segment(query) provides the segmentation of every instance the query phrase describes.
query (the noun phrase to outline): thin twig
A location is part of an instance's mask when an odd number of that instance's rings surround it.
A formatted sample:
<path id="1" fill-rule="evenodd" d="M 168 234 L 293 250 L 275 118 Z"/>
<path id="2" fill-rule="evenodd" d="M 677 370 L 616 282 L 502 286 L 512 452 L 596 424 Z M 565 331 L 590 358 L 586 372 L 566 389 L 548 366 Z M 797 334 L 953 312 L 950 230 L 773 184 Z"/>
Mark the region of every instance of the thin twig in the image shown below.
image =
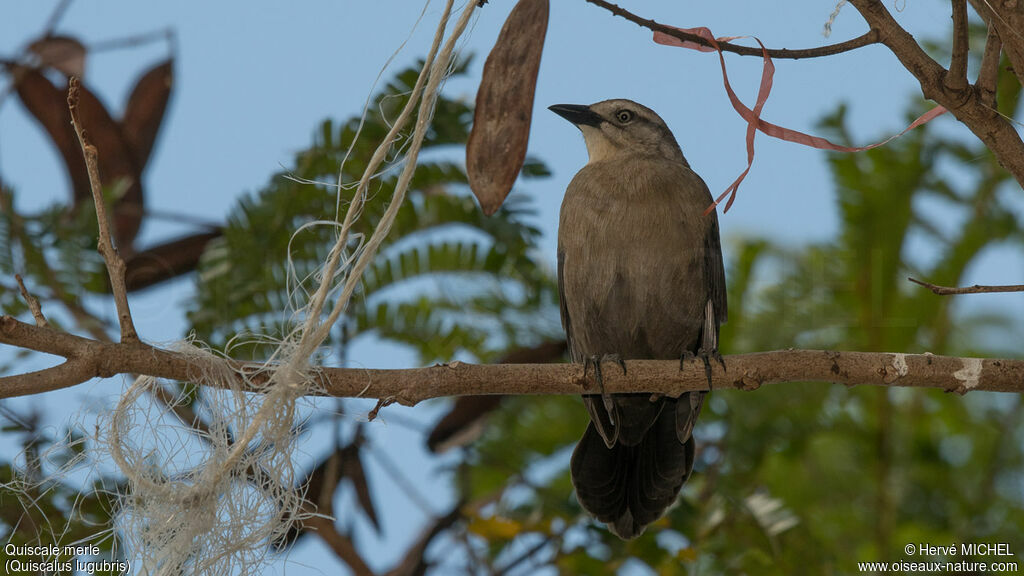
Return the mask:
<path id="1" fill-rule="evenodd" d="M 45 250 L 36 250 L 25 232 L 23 220 L 19 212 L 14 209 L 12 195 L 0 185 L 0 210 L 10 214 L 10 224 L 11 236 L 17 240 L 20 245 L 25 258 L 29 258 L 27 251 L 32 250 L 32 256 L 39 261 L 45 285 L 49 287 L 52 293 L 50 299 L 55 299 L 65 306 L 79 327 L 90 334 L 95 340 L 104 341 L 108 340 L 103 321 L 86 310 L 76 298 L 65 290 L 48 261 Z"/>
<path id="2" fill-rule="evenodd" d="M 951 0 L 953 25 L 952 50 L 951 60 L 945 83 L 946 87 L 954 91 L 963 91 L 968 87 L 967 71 L 969 44 L 967 14 L 967 0 Z"/>
<path id="3" fill-rule="evenodd" d="M 436 513 L 432 508 L 428 498 L 418 490 L 414 484 L 406 477 L 400 467 L 395 464 L 387 455 L 384 449 L 371 446 L 369 452 L 386 473 L 388 473 L 397 486 L 403 491 L 409 500 L 427 516 L 434 516 Z"/>
<path id="4" fill-rule="evenodd" d="M 72 0 L 61 0 L 54 10 L 51 14 L 45 26 L 43 36 L 45 37 L 49 37 L 53 35 L 60 21 L 67 10 L 70 6 Z"/>
<path id="5" fill-rule="evenodd" d="M 158 41 L 163 39 L 173 44 L 174 34 L 173 29 L 167 28 L 141 34 L 119 38 L 110 39 L 91 43 L 89 47 L 90 51 L 94 53 L 101 51 L 134 47 Z"/>
<path id="6" fill-rule="evenodd" d="M 359 553 L 350 537 L 339 532 L 332 519 L 316 516 L 303 520 L 306 527 L 314 531 L 352 571 L 357 576 L 371 576 L 375 574 Z"/>
<path id="7" fill-rule="evenodd" d="M 15 278 L 18 284 L 20 292 L 27 304 L 35 320 L 37 326 L 45 328 L 49 326 L 48 322 L 41 310 L 41 307 L 38 300 L 29 293 L 20 274 L 15 274 Z"/>
<path id="8" fill-rule="evenodd" d="M 405 554 L 396 566 L 387 572 L 387 576 L 411 576 L 425 573 L 423 569 L 429 565 L 425 557 L 426 550 L 435 537 L 464 517 L 465 507 L 463 502 L 458 502 L 453 507 L 450 512 L 438 518 L 424 529 L 417 541 L 407 549 Z"/>
<path id="9" fill-rule="evenodd" d="M 561 540 L 563 536 L 563 531 L 559 531 L 549 536 L 544 536 L 535 544 L 521 553 L 521 554 L 509 561 L 502 567 L 494 571 L 493 576 L 503 576 L 548 546 L 554 546 L 557 550 L 560 546 Z"/>
<path id="10" fill-rule="evenodd" d="M 815 48 L 803 49 L 767 49 L 768 56 L 772 58 L 785 59 L 802 59 L 829 56 L 854 50 L 869 45 L 879 43 L 880 39 L 876 30 L 872 30 L 856 38 L 839 43 Z M 643 18 L 605 0 L 584 0 L 607 10 L 614 15 L 619 16 L 640 26 L 656 32 L 661 32 L 684 41 L 689 41 L 704 46 L 712 47 L 710 43 L 705 39 L 697 35 L 684 32 L 673 27 L 661 24 L 653 20 Z M 760 47 L 750 47 L 733 44 L 726 42 L 718 42 L 719 47 L 724 51 L 746 56 L 764 57 Z"/>
<path id="11" fill-rule="evenodd" d="M 1001 56 L 1002 42 L 994 26 L 990 25 L 982 58 L 976 85 L 981 103 L 993 109 L 997 109 L 997 85 L 999 73 L 999 65 Z"/>
<path id="12" fill-rule="evenodd" d="M 98 166 L 98 154 L 95 146 L 88 142 L 87 135 L 79 117 L 79 95 L 80 81 L 78 77 L 72 76 L 69 81 L 68 104 L 72 122 L 82 150 L 90 180 L 90 185 L 95 205 L 99 231 L 98 250 L 104 259 L 110 279 L 121 330 L 121 342 L 129 342 L 138 341 L 138 336 L 134 326 L 128 303 L 125 281 L 125 263 L 113 245 L 109 222 L 107 218 Z"/>
<path id="13" fill-rule="evenodd" d="M 927 288 L 937 295 L 955 295 L 966 294 L 989 293 L 1024 292 L 1024 284 L 1018 285 L 975 285 L 967 287 L 945 287 L 908 277 L 908 280 Z"/>
<path id="14" fill-rule="evenodd" d="M 160 385 L 151 387 L 151 392 L 155 399 L 167 410 L 174 414 L 182 424 L 189 427 L 191 431 L 195 432 L 197 437 L 208 442 L 212 434 L 211 428 L 189 405 L 182 403 L 165 385 Z"/>
<path id="15" fill-rule="evenodd" d="M 102 322 L 83 309 L 74 298 L 66 292 L 46 260 L 45 251 L 40 250 L 36 255 L 41 262 L 44 272 L 44 276 L 52 291 L 55 299 L 65 306 L 80 327 L 90 333 L 96 341 L 111 342 L 108 334 L 102 327 Z M 167 409 L 176 415 L 182 423 L 196 431 L 199 438 L 208 439 L 211 429 L 190 407 L 177 402 L 172 394 L 163 386 L 154 386 L 153 391 L 154 397 Z M 10 195 L 0 187 L 0 206 L 11 214 L 13 234 L 24 246 L 29 240 L 25 238 L 21 218 L 14 210 Z M 49 327 L 38 300 L 28 292 L 21 276 L 16 274 L 16 279 L 22 294 L 29 306 L 37 325 L 41 327 Z"/>

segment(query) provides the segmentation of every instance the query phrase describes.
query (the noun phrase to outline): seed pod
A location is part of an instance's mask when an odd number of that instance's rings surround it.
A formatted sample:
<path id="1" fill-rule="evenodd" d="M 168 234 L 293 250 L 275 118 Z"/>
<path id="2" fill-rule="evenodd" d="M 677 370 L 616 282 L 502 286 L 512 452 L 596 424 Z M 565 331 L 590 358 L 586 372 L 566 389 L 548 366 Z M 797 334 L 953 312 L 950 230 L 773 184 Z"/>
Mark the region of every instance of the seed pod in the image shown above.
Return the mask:
<path id="1" fill-rule="evenodd" d="M 549 0 L 520 0 L 507 19 L 498 38 L 487 59 L 477 96 L 473 127 L 467 143 L 467 173 L 470 186 L 485 214 L 492 215 L 501 206 L 511 189 L 524 163 L 526 154 L 537 78 L 548 18 Z"/>

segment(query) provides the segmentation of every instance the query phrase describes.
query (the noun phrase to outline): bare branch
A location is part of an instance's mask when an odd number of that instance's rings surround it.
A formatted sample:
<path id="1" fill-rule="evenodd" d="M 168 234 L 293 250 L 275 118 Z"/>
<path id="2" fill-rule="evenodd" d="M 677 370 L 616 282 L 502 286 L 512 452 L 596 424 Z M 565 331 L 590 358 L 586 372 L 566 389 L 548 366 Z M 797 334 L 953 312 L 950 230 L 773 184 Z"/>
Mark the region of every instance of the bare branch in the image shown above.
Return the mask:
<path id="1" fill-rule="evenodd" d="M 182 403 L 165 385 L 151 387 L 152 394 L 161 405 L 176 416 L 182 424 L 188 426 L 191 430 L 195 432 L 197 437 L 207 442 L 213 433 L 208 423 L 202 418 L 188 405 Z"/>
<path id="2" fill-rule="evenodd" d="M 73 386 L 84 382 L 95 376 L 90 363 L 76 358 L 53 367 L 13 376 L 0 377 L 0 398 L 4 398 L 37 394 Z"/>
<path id="3" fill-rule="evenodd" d="M 33 256 L 40 262 L 45 285 L 50 288 L 53 297 L 65 306 L 80 328 L 88 332 L 97 340 L 106 340 L 106 334 L 101 321 L 84 309 L 75 297 L 66 291 L 49 264 L 45 250 L 33 250 Z M 22 218 L 18 212 L 14 210 L 12 195 L 0 184 L 0 211 L 5 212 L 10 215 L 10 226 L 11 236 L 18 241 L 22 248 L 22 252 L 28 251 L 32 246 L 31 241 L 27 239 Z"/>
<path id="4" fill-rule="evenodd" d="M 364 560 L 349 537 L 339 532 L 332 519 L 319 516 L 313 516 L 303 520 L 304 525 L 315 532 L 334 552 L 342 561 L 346 563 L 356 576 L 374 576 L 374 572 Z"/>
<path id="5" fill-rule="evenodd" d="M 429 498 L 418 489 L 413 481 L 408 478 L 405 473 L 388 455 L 385 449 L 371 446 L 368 452 L 391 478 L 391 479 L 414 505 L 427 516 L 431 516 L 435 514 Z"/>
<path id="6" fill-rule="evenodd" d="M 802 59 L 828 56 L 851 51 L 866 46 L 880 42 L 879 36 L 875 30 L 871 30 L 863 35 L 853 39 L 839 43 L 815 48 L 803 49 L 767 49 L 768 57 L 780 59 Z M 705 39 L 697 35 L 684 32 L 672 27 L 661 24 L 653 20 L 643 18 L 605 0 L 584 0 L 607 10 L 614 15 L 619 16 L 640 26 L 656 32 L 661 32 L 679 39 L 710 47 L 710 43 Z M 746 56 L 764 57 L 760 47 L 750 47 L 732 44 L 727 42 L 719 42 L 719 47 L 724 51 Z"/>
<path id="7" fill-rule="evenodd" d="M 121 342 L 139 341 L 134 325 L 128 303 L 125 282 L 125 263 L 113 245 L 111 232 L 104 202 L 99 174 L 97 149 L 88 142 L 86 133 L 79 117 L 79 94 L 80 80 L 73 76 L 69 80 L 68 104 L 72 122 L 82 150 L 90 180 L 90 185 L 95 205 L 99 231 L 98 250 L 104 259 L 110 279 L 121 330 Z"/>
<path id="8" fill-rule="evenodd" d="M 712 373 L 712 388 L 754 389 L 764 384 L 807 381 L 831 382 L 844 384 L 938 388 L 948 391 L 966 392 L 972 390 L 1024 393 L 1024 360 L 965 358 L 917 354 L 787 350 L 727 356 L 728 372 L 715 364 Z M 319 396 L 377 398 L 384 405 L 392 403 L 411 405 L 434 397 L 488 394 L 592 394 L 600 392 L 591 379 L 584 376 L 581 364 L 527 364 L 481 365 L 455 362 L 445 365 L 413 369 L 320 368 L 314 372 L 320 383 Z M 211 367 L 202 362 L 225 362 L 236 372 L 254 371 L 263 365 L 229 360 L 203 360 L 154 347 L 141 342 L 103 343 L 28 324 L 9 316 L 0 317 L 0 343 L 63 356 L 86 366 L 75 373 L 82 377 L 75 383 L 65 373 L 60 380 L 21 382 L 22 376 L 12 376 L 0 381 L 0 398 L 25 395 L 70 386 L 92 377 L 109 377 L 117 374 L 132 373 L 188 381 L 197 379 Z M 677 360 L 629 360 L 627 376 L 611 370 L 605 374 L 604 385 L 608 393 L 647 392 L 675 396 L 688 391 L 708 390 L 703 365 L 695 362 L 680 370 Z M 258 377 L 249 381 L 260 385 Z"/>
<path id="9" fill-rule="evenodd" d="M 48 327 L 48 322 L 43 314 L 38 300 L 29 293 L 20 274 L 15 274 L 15 278 L 19 287 L 20 292 L 35 320 L 37 326 L 42 327 Z"/>
<path id="10" fill-rule="evenodd" d="M 61 0 L 49 17 L 44 30 L 43 36 L 48 37 L 53 35 L 60 21 L 70 6 L 72 0 Z"/>
<path id="11" fill-rule="evenodd" d="M 1001 40 L 994 26 L 990 25 L 988 29 L 988 33 L 977 80 L 975 85 L 978 90 L 980 99 L 982 103 L 994 109 L 997 107 L 997 86 L 1002 44 Z"/>
<path id="12" fill-rule="evenodd" d="M 1003 51 L 1010 63 L 1010 69 L 1016 76 L 1020 83 L 1024 85 L 1024 2 L 1005 0 L 970 0 L 973 7 L 987 25 L 995 29 L 1001 40 Z"/>
<path id="13" fill-rule="evenodd" d="M 78 369 L 72 371 L 66 367 L 63 372 L 41 371 L 32 373 L 32 379 L 25 375 L 9 376 L 0 381 L 0 398 L 28 395 L 73 386 L 94 377 L 110 377 L 120 374 L 143 374 L 163 378 L 189 381 L 199 378 L 208 366 L 180 354 L 159 349 L 138 341 L 114 343 L 88 339 L 49 328 L 43 328 L 21 322 L 10 316 L 0 317 L 0 343 L 64 357 Z M 227 361 L 234 367 L 240 364 Z"/>
<path id="14" fill-rule="evenodd" d="M 564 534 L 564 530 L 558 531 L 543 538 L 529 548 L 523 551 L 516 557 L 508 561 L 500 568 L 493 572 L 493 576 L 503 576 L 530 558 L 545 548 L 550 546 L 557 551 L 561 546 L 562 538 Z"/>
<path id="15" fill-rule="evenodd" d="M 964 91 L 968 87 L 967 76 L 967 70 L 969 46 L 967 12 L 967 0 L 951 0 L 952 10 L 953 31 L 951 64 L 946 79 L 946 85 L 950 90 L 959 91 Z"/>
<path id="16" fill-rule="evenodd" d="M 427 562 L 425 558 L 426 549 L 436 536 L 454 524 L 464 516 L 464 504 L 459 502 L 446 514 L 436 519 L 434 523 L 425 528 L 418 539 L 407 550 L 400 562 L 393 568 L 387 572 L 387 576 L 413 576 L 424 573 Z"/>
<path id="17" fill-rule="evenodd" d="M 937 295 L 952 295 L 967 294 L 990 293 L 1020 292 L 1024 291 L 1024 285 L 1004 285 L 1000 286 L 982 285 L 975 285 L 967 287 L 945 287 L 908 277 L 908 280 L 927 288 Z"/>
<path id="18" fill-rule="evenodd" d="M 878 32 L 880 40 L 899 60 L 904 67 L 918 80 L 924 97 L 933 100 L 948 109 L 957 119 L 971 130 L 993 154 L 999 163 L 1014 176 L 1018 182 L 1024 187 L 1024 143 L 1013 125 L 990 106 L 985 105 L 973 91 L 958 91 L 947 88 L 944 82 L 947 72 L 944 68 L 927 55 L 911 34 L 898 24 L 880 0 L 849 0 L 871 27 Z M 1005 34 L 1000 30 L 1004 51 L 1008 48 Z"/>

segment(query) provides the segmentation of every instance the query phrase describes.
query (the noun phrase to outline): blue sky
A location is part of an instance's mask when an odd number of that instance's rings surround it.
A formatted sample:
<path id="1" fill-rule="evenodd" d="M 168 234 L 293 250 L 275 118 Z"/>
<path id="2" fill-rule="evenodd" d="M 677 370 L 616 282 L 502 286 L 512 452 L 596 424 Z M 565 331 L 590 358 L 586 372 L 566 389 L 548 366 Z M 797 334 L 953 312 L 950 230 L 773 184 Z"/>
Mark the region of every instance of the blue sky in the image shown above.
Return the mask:
<path id="1" fill-rule="evenodd" d="M 320 120 L 344 118 L 359 111 L 384 63 L 408 36 L 407 47 L 395 58 L 394 71 L 424 55 L 443 3 L 433 0 L 420 27 L 409 36 L 423 3 L 410 0 L 271 2 L 139 2 L 126 0 L 74 2 L 57 30 L 90 44 L 170 27 L 176 35 L 175 89 L 162 133 L 145 177 L 149 209 L 221 222 L 240 194 L 258 189 L 299 150 L 309 145 Z M 537 224 L 544 230 L 543 255 L 553 263 L 558 209 L 565 186 L 587 157 L 578 131 L 545 108 L 556 103 L 589 103 L 616 96 L 634 99 L 658 111 L 674 131 L 689 161 L 716 195 L 745 168 L 744 125 L 724 96 L 717 56 L 653 44 L 650 32 L 580 0 L 555 0 L 538 83 L 529 151 L 552 167 L 554 177 L 526 182 L 514 193 L 530 195 L 538 209 Z M 919 93 L 916 83 L 885 48 L 874 46 L 836 57 L 801 61 L 776 61 L 775 88 L 762 116 L 786 127 L 814 133 L 815 122 L 844 102 L 850 104 L 849 122 L 858 145 L 876 141 L 902 130 L 910 97 Z M 837 228 L 832 185 L 822 152 L 758 136 L 755 163 L 733 208 L 720 219 L 727 252 L 729 237 L 758 234 L 793 244 L 830 238 Z M 707 26 L 718 36 L 757 35 L 769 47 L 803 48 L 848 39 L 867 31 L 863 20 L 849 5 L 838 15 L 831 40 L 821 34 L 834 2 L 745 0 L 724 3 L 622 0 L 621 5 L 649 18 L 682 27 Z M 0 107 L 0 175 L 16 191 L 19 208 L 32 209 L 67 197 L 67 180 L 56 152 L 13 97 Z M 85 81 L 119 114 L 134 78 L 146 67 L 167 55 L 166 43 L 91 54 Z M 185 325 L 181 304 L 187 300 L 191 284 L 186 280 L 132 299 L 139 332 L 151 342 L 180 338 Z M 454 79 L 445 86 L 445 94 L 472 100 L 484 58 L 514 2 L 493 0 L 478 12 L 462 48 L 477 55 L 468 79 Z M 7 2 L 0 11 L 0 57 L 11 57 L 43 27 L 56 1 Z M 414 536 L 423 516 L 400 497 L 380 499 L 385 518 L 409 517 L 408 526 L 386 525 L 388 538 L 378 541 L 361 525 L 359 535 L 373 549 L 374 566 L 385 567 L 394 551 Z M 934 1 L 886 3 L 898 20 L 918 38 L 943 38 L 949 27 L 948 3 Z M 1024 263 L 1016 250 L 995 250 L 969 271 L 968 283 L 1019 283 L 1024 276 Z M 398 425 L 377 426 L 378 442 L 401 447 L 393 458 L 428 471 L 438 466 L 419 451 L 418 437 Z M 729 56 L 730 79 L 741 98 L 752 106 L 760 75 L 760 59 Z M 287 574 L 336 573 L 334 558 L 314 544 L 293 553 Z M 410 354 L 368 346 L 351 353 L 360 365 L 392 367 L 413 361 Z M 52 395 L 72 410 L 85 394 L 115 395 L 120 384 L 103 383 Z M 143 229 L 142 245 L 187 231 L 180 223 L 152 222 Z M 437 407 L 420 410 L 395 409 L 395 414 L 427 422 Z M 443 477 L 424 478 L 427 492 L 446 498 Z M 951 117 L 937 119 L 942 130 L 970 137 Z M 1000 297 L 996 304 L 1024 311 L 1021 294 Z M 376 467 L 381 495 L 397 490 Z M 44 398 L 21 399 L 20 406 L 39 405 Z M 113 304 L 98 303 L 112 317 Z"/>

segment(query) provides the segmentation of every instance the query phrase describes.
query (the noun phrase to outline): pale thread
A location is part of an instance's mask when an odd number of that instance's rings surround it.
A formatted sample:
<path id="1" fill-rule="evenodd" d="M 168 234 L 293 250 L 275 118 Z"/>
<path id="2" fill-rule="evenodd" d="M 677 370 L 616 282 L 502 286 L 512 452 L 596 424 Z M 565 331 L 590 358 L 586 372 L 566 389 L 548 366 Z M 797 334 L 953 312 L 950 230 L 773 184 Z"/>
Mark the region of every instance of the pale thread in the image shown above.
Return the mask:
<path id="1" fill-rule="evenodd" d="M 408 189 L 442 81 L 448 75 L 458 38 L 464 33 L 476 3 L 469 2 L 451 32 L 445 35 L 455 0 L 448 0 L 426 59 L 407 104 L 366 167 L 319 278 L 319 285 L 304 310 L 305 322 L 279 343 L 276 352 L 260 370 L 231 369 L 229 363 L 187 342 L 179 346 L 176 353 L 194 357 L 194 365 L 209 367 L 201 377 L 192 380 L 203 388 L 204 412 L 209 414 L 205 443 L 174 442 L 153 411 L 166 405 L 140 402 L 141 397 L 162 384 L 155 378 L 139 378 L 125 391 L 106 428 L 109 454 L 130 483 L 117 524 L 142 573 L 175 574 L 186 567 L 190 573 L 215 574 L 256 573 L 268 550 L 267 543 L 281 537 L 294 520 L 309 516 L 295 487 L 299 481 L 292 457 L 296 450 L 295 425 L 300 397 L 316 393 L 321 384 L 310 368 L 313 358 L 346 307 L 360 277 L 388 233 Z M 371 236 L 351 253 L 352 229 L 362 210 L 370 183 L 415 111 L 417 118 L 404 166 L 387 210 Z M 324 318 L 324 306 L 336 291 L 331 313 Z"/>

